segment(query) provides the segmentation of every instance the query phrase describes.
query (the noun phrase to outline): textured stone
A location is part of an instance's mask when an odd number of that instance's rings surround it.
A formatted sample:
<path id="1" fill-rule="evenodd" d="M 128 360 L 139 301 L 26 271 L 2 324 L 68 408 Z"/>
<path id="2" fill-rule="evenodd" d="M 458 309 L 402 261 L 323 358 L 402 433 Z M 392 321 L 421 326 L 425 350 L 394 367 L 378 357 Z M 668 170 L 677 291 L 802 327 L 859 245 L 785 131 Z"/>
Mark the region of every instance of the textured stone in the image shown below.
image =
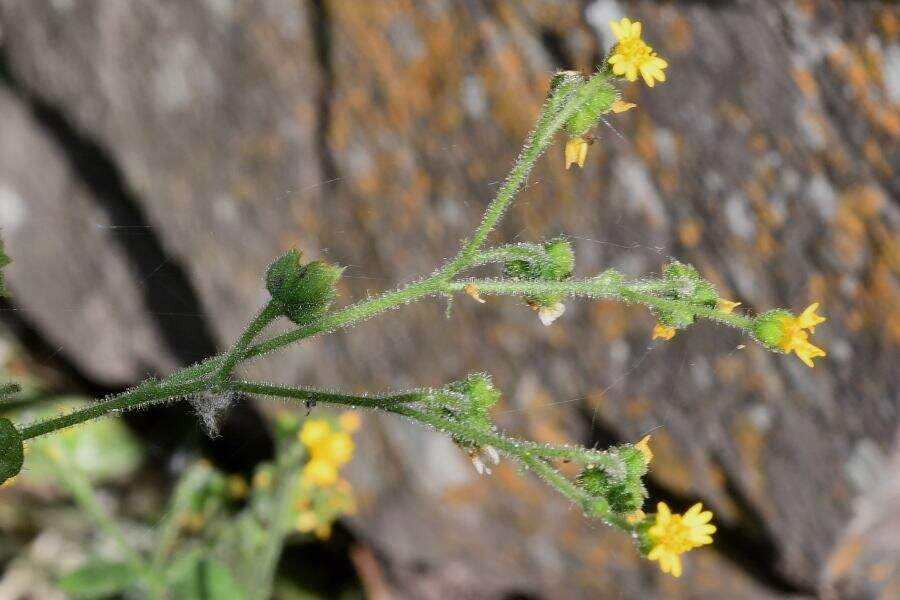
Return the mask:
<path id="1" fill-rule="evenodd" d="M 715 548 L 692 554 L 685 577 L 676 582 L 650 575 L 655 566 L 638 562 L 627 539 L 591 524 L 544 488 L 508 467 L 479 480 L 450 445 L 405 423 L 374 418 L 354 467 L 364 508 L 353 529 L 376 548 L 398 589 L 419 598 L 536 591 L 547 597 L 648 595 L 753 597 L 815 591 L 860 499 L 872 491 L 857 477 L 860 447 L 888 454 L 897 432 L 897 255 L 900 114 L 890 97 L 898 38 L 896 11 L 889 3 L 738 1 L 629 4 L 655 48 L 670 61 L 669 81 L 653 89 L 629 84 L 624 95 L 639 107 L 609 120 L 582 171 L 564 172 L 559 144 L 540 165 L 494 240 L 537 240 L 566 231 L 575 240 L 577 275 L 614 265 L 631 277 L 654 271 L 671 256 L 693 263 L 728 296 L 757 311 L 820 300 L 829 322 L 815 333 L 830 355 L 810 371 L 793 358 L 769 354 L 732 332 L 703 323 L 662 344 L 649 342 L 652 319 L 644 310 L 606 302 L 569 302 L 565 316 L 547 329 L 519 301 L 495 299 L 482 306 L 461 297 L 446 321 L 438 301 L 407 308 L 252 367 L 256 375 L 347 389 L 384 389 L 438 384 L 477 370 L 489 370 L 506 396 L 496 418 L 504 428 L 543 440 L 608 444 L 654 431 L 653 493 L 679 505 L 700 498 L 715 511 L 722 530 Z M 71 3 L 7 0 L 0 8 L 4 48 L 17 94 L 48 104 L 113 161 L 167 256 L 184 270 L 209 321 L 210 345 L 228 344 L 263 299 L 261 276 L 268 261 L 290 245 L 348 266 L 342 301 L 375 293 L 429 271 L 473 228 L 533 121 L 555 67 L 591 69 L 611 40 L 605 22 L 627 8 L 616 2 L 345 2 Z M 95 377 L 142 376 L 137 364 L 186 360 L 167 347 L 125 349 L 103 369 L 76 340 L 116 343 L 122 330 L 155 326 L 138 297 L 99 293 L 109 308 L 126 303 L 128 321 L 62 338 L 62 313 L 40 309 L 40 289 L 10 271 L 16 302 L 44 315 L 40 325 Z M 64 221 L 46 221 L 47 236 L 68 236 L 72 256 L 116 257 L 116 245 L 73 234 Z M 16 136 L 47 137 L 40 124 Z M 37 166 L 20 176 L 43 179 Z"/>

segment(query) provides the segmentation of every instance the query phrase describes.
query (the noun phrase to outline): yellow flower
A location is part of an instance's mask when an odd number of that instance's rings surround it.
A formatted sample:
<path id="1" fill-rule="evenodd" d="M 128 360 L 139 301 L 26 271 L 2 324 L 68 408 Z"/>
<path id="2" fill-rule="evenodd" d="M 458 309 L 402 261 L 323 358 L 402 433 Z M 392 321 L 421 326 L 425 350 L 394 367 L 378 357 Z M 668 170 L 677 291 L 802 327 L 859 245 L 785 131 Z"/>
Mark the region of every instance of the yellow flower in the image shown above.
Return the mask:
<path id="1" fill-rule="evenodd" d="M 612 112 L 617 114 L 625 112 L 637 106 L 635 103 L 628 102 L 617 100 L 611 105 Z"/>
<path id="2" fill-rule="evenodd" d="M 808 341 L 807 328 L 811 333 L 816 326 L 827 319 L 814 313 L 818 309 L 819 303 L 813 303 L 807 307 L 799 317 L 784 316 L 780 318 L 781 339 L 776 346 L 788 353 L 793 351 L 803 363 L 812 368 L 814 365 L 813 358 L 826 356 L 826 352 L 822 349 L 815 346 Z"/>
<path id="3" fill-rule="evenodd" d="M 303 472 L 304 481 L 320 487 L 327 487 L 332 485 L 338 480 L 338 470 L 334 463 L 322 458 L 314 458 L 305 465 Z"/>
<path id="4" fill-rule="evenodd" d="M 317 538 L 324 541 L 330 538 L 331 534 L 331 524 L 321 524 L 315 529 L 314 533 Z"/>
<path id="5" fill-rule="evenodd" d="M 304 511 L 298 515 L 295 524 L 297 530 L 302 533 L 308 533 L 313 531 L 318 525 L 318 520 L 314 512 L 310 511 Z"/>
<path id="6" fill-rule="evenodd" d="M 666 80 L 664 70 L 668 65 L 666 61 L 656 55 L 653 49 L 641 39 L 641 22 L 632 22 L 627 17 L 618 22 L 612 21 L 608 24 L 619 41 L 612 50 L 608 62 L 613 68 L 613 73 L 618 76 L 623 76 L 630 82 L 636 81 L 639 73 L 647 85 L 652 88 L 657 80 L 661 82 Z"/>
<path id="7" fill-rule="evenodd" d="M 577 136 L 569 139 L 566 144 L 565 149 L 565 166 L 566 170 L 570 169 L 572 164 L 576 164 L 580 167 L 583 167 L 587 153 L 589 144 L 584 138 Z"/>
<path id="8" fill-rule="evenodd" d="M 341 428 L 349 433 L 353 433 L 359 430 L 361 425 L 361 420 L 359 415 L 357 412 L 349 411 L 341 414 L 338 418 L 338 422 Z"/>
<path id="9" fill-rule="evenodd" d="M 659 561 L 660 568 L 665 573 L 670 573 L 675 577 L 680 577 L 682 570 L 680 555 L 696 547 L 712 543 L 711 534 L 716 531 L 716 527 L 709 523 L 713 516 L 712 511 L 702 511 L 702 503 L 694 504 L 684 515 L 673 514 L 665 502 L 659 502 L 654 524 L 646 532 L 653 546 L 646 557 L 652 561 Z"/>
<path id="10" fill-rule="evenodd" d="M 633 446 L 637 449 L 643 454 L 646 463 L 649 464 L 653 457 L 653 453 L 649 446 L 650 435 L 646 435 L 638 442 Z"/>
<path id="11" fill-rule="evenodd" d="M 229 497 L 236 499 L 241 499 L 246 497 L 248 489 L 247 483 L 242 475 L 233 475 L 228 478 L 227 487 Z"/>
<path id="12" fill-rule="evenodd" d="M 728 314 L 732 313 L 735 308 L 741 305 L 741 303 L 719 298 L 717 301 L 717 309 L 722 312 Z"/>
<path id="13" fill-rule="evenodd" d="M 272 481 L 272 476 L 270 470 L 264 469 L 256 472 L 253 478 L 253 486 L 259 489 L 267 489 L 271 485 Z"/>
<path id="14" fill-rule="evenodd" d="M 665 340 L 669 340 L 673 338 L 676 334 L 677 330 L 675 328 L 667 326 L 663 324 L 658 322 L 654 326 L 651 339 L 655 339 L 660 338 Z"/>
<path id="15" fill-rule="evenodd" d="M 808 329 L 812 334 L 816 326 L 826 321 L 826 318 L 816 314 L 816 310 L 818 310 L 819 305 L 818 301 L 808 306 L 796 320 L 800 328 Z"/>
<path id="16" fill-rule="evenodd" d="M 331 432 L 331 426 L 325 419 L 312 419 L 306 421 L 300 431 L 298 438 L 303 444 L 310 448 L 317 445 L 327 439 Z"/>
<path id="17" fill-rule="evenodd" d="M 323 441 L 311 447 L 311 452 L 312 460 L 323 460 L 332 463 L 336 466 L 346 463 L 352 456 L 354 449 L 354 443 L 351 437 L 347 432 L 342 431 L 331 434 Z"/>

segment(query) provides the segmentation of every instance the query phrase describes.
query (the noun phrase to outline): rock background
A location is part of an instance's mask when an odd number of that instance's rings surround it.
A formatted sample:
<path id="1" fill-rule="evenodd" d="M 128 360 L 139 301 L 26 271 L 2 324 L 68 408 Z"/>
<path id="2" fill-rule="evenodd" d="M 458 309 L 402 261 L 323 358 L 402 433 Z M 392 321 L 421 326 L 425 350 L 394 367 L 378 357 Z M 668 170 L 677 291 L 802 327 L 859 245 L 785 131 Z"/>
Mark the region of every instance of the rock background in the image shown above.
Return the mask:
<path id="1" fill-rule="evenodd" d="M 654 431 L 653 497 L 683 507 L 698 498 L 715 510 L 721 531 L 714 546 L 692 553 L 681 581 L 661 576 L 630 549 L 630 541 L 587 520 L 542 485 L 507 465 L 482 480 L 449 441 L 404 422 L 370 416 L 351 475 L 363 505 L 349 529 L 377 557 L 388 591 L 414 598 L 877 596 L 900 595 L 898 406 L 900 123 L 900 15 L 894 2 L 744 0 L 673 3 L 650 2 L 234 0 L 130 2 L 3 0 L 0 6 L 0 225 L 13 263 L 3 318 L 42 366 L 94 391 L 118 388 L 224 349 L 264 299 L 260 276 L 270 259 L 289 246 L 349 266 L 341 293 L 344 303 L 429 272 L 470 231 L 511 164 L 556 68 L 592 69 L 611 40 L 606 21 L 626 15 L 644 21 L 647 40 L 670 62 L 669 81 L 651 90 L 635 83 L 624 90 L 639 108 L 610 120 L 581 172 L 564 172 L 559 143 L 540 164 L 494 240 L 539 240 L 565 231 L 575 241 L 580 275 L 615 266 L 631 277 L 654 271 L 671 256 L 693 263 L 728 296 L 755 310 L 820 301 L 830 322 L 815 335 L 830 355 L 811 371 L 796 360 L 764 352 L 733 332 L 702 323 L 665 344 L 648 341 L 653 319 L 643 310 L 606 302 L 570 302 L 565 318 L 546 329 L 518 301 L 456 302 L 448 320 L 442 302 L 424 302 L 248 367 L 253 375 L 290 382 L 372 390 L 439 384 L 478 370 L 489 370 L 506 396 L 496 419 L 505 428 L 536 439 L 606 445 Z M 245 406 L 232 431 L 249 435 L 256 414 Z"/>

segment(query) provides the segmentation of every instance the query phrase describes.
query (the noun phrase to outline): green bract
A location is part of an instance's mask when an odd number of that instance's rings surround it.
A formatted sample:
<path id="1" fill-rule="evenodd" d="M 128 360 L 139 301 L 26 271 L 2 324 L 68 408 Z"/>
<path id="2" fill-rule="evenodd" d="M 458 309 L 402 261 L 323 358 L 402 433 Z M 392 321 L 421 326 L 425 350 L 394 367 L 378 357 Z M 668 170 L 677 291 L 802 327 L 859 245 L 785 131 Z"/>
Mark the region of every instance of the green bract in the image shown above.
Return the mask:
<path id="1" fill-rule="evenodd" d="M 753 319 L 752 332 L 755 338 L 761 343 L 771 349 L 779 350 L 777 346 L 784 336 L 781 322 L 784 318 L 793 316 L 790 312 L 782 309 L 775 309 L 762 314 Z"/>

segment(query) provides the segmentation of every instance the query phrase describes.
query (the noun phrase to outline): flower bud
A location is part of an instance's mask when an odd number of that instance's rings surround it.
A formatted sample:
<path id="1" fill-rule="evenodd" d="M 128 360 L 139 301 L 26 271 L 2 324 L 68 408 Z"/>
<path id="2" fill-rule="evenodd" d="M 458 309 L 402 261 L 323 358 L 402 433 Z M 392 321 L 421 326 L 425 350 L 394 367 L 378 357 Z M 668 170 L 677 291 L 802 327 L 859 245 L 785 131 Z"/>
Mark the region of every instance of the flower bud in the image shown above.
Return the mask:
<path id="1" fill-rule="evenodd" d="M 566 132 L 573 136 L 581 136 L 597 124 L 601 115 L 611 111 L 613 105 L 618 99 L 618 92 L 610 83 L 604 83 L 594 87 L 594 93 L 587 98 L 579 110 L 567 120 L 564 126 Z"/>
<path id="2" fill-rule="evenodd" d="M 343 267 L 339 267 L 322 261 L 314 261 L 305 265 L 300 264 L 301 252 L 293 248 L 271 264 L 266 274 L 266 286 L 273 299 L 280 307 L 283 314 L 297 324 L 307 323 L 320 317 L 327 311 L 337 294 L 335 286 L 343 271 Z"/>
<path id="3" fill-rule="evenodd" d="M 4 249 L 2 238 L 0 238 L 0 297 L 9 295 L 5 287 L 2 271 L 2 269 L 8 265 L 12 260 L 5 254 Z"/>
<path id="4" fill-rule="evenodd" d="M 621 480 L 617 480 L 598 467 L 588 467 L 578 476 L 578 483 L 584 490 L 592 496 L 605 499 L 611 511 L 620 514 L 631 514 L 640 509 L 647 494 L 645 489 L 639 477 L 628 476 Z"/>
<path id="5" fill-rule="evenodd" d="M 655 311 L 658 319 L 660 323 L 668 327 L 678 329 L 686 327 L 690 325 L 694 322 L 695 317 L 692 311 L 687 307 L 676 306 L 665 309 L 660 309 Z"/>
<path id="6" fill-rule="evenodd" d="M 24 450 L 22 438 L 19 432 L 10 420 L 4 418 L 0 420 L 0 484 L 15 476 L 20 472 L 23 465 L 24 457 Z"/>
<path id="7" fill-rule="evenodd" d="M 546 276 L 554 280 L 559 281 L 569 278 L 573 272 L 575 259 L 573 250 L 569 241 L 564 238 L 556 238 L 545 243 L 544 248 L 549 259 L 546 269 Z"/>

